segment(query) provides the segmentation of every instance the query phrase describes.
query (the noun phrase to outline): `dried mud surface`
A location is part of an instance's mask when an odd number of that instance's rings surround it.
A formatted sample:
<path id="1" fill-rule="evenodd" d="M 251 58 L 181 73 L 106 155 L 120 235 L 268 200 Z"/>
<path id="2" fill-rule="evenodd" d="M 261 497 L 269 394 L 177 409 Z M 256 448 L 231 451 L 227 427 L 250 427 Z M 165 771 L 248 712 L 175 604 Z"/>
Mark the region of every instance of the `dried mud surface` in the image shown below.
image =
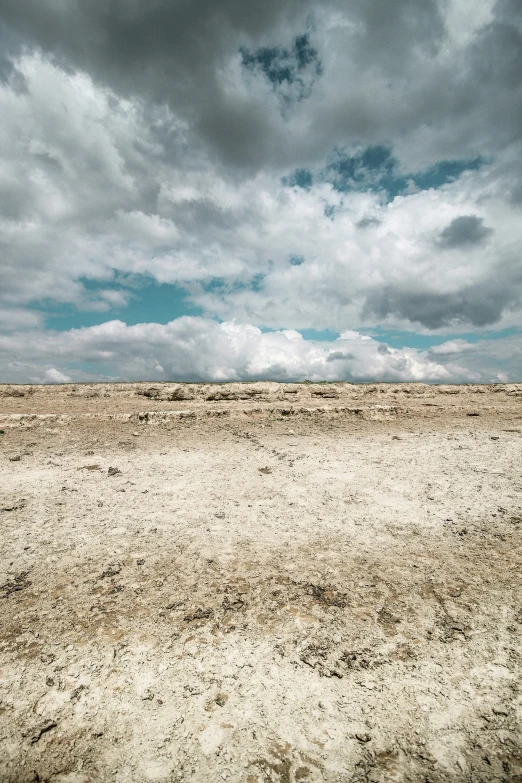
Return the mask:
<path id="1" fill-rule="evenodd" d="M 277 384 L 214 385 L 126 384 L 44 387 L 0 386 L 0 779 L 6 783 L 119 781 L 364 782 L 522 781 L 521 680 L 522 585 L 522 385 L 431 387 L 421 385 Z"/>

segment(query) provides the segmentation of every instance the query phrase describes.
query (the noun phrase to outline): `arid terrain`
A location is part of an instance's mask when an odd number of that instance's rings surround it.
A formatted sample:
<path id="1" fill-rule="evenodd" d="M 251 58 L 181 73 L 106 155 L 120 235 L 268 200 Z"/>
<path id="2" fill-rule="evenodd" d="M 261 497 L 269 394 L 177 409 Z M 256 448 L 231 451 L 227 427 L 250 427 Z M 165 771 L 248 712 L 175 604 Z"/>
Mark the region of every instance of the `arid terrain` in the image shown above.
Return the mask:
<path id="1" fill-rule="evenodd" d="M 148 384 L 0 386 L 0 780 L 6 783 L 94 783 L 98 781 L 233 781 L 253 783 L 522 781 L 521 629 L 522 625 L 522 385 L 430 387 L 419 384 Z"/>

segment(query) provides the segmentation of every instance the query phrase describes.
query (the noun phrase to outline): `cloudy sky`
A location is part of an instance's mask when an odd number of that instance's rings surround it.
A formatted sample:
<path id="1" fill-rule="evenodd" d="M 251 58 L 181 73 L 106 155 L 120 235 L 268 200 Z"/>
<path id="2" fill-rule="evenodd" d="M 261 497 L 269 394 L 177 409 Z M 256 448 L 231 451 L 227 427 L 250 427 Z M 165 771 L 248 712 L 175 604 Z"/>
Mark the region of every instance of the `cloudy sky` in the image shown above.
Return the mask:
<path id="1" fill-rule="evenodd" d="M 414 380 L 430 382 L 522 380 L 522 5 L 518 0 L 262 0 L 0 0 L 0 381 L 165 380 Z"/>

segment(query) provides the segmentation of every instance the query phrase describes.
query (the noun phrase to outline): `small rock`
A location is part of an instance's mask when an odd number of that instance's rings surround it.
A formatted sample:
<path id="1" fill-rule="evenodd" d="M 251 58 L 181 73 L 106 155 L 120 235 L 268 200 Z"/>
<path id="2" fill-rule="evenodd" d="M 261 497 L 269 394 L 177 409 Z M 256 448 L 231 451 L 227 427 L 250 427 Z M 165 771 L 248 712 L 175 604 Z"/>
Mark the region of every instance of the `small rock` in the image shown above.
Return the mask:
<path id="1" fill-rule="evenodd" d="M 481 415 L 477 412 L 468 412 L 466 415 L 469 417 L 477 417 Z"/>
<path id="2" fill-rule="evenodd" d="M 141 698 L 143 699 L 141 700 L 151 700 L 151 702 L 154 698 L 154 693 L 149 689 L 145 689 L 142 694 Z"/>
<path id="3" fill-rule="evenodd" d="M 54 686 L 55 683 L 53 678 L 51 677 L 47 677 L 46 680 L 46 684 L 49 688 L 50 687 Z"/>
<path id="4" fill-rule="evenodd" d="M 117 575 L 121 572 L 122 568 L 122 564 L 118 562 L 109 564 L 108 568 L 103 571 L 99 578 L 100 579 L 111 578 Z"/>
<path id="5" fill-rule="evenodd" d="M 371 736 L 367 733 L 357 733 L 356 735 L 355 733 L 355 737 L 359 742 L 363 743 L 367 743 L 371 741 Z"/>
<path id="6" fill-rule="evenodd" d="M 143 558 L 138 558 L 136 562 L 138 566 L 144 565 L 145 561 Z"/>
<path id="7" fill-rule="evenodd" d="M 46 720 L 39 724 L 26 731 L 23 736 L 29 738 L 31 744 L 36 744 L 40 739 L 43 734 L 56 727 L 57 723 L 52 720 Z"/>
<path id="8" fill-rule="evenodd" d="M 217 512 L 213 515 L 218 519 L 224 519 L 225 517 L 225 513 L 222 511 L 218 511 L 220 512 Z"/>
<path id="9" fill-rule="evenodd" d="M 264 474 L 270 474 L 272 473 L 272 469 L 270 467 L 266 466 L 258 469 L 259 471 L 260 472 Z"/>
<path id="10" fill-rule="evenodd" d="M 25 499 L 21 499 L 10 505 L 0 508 L 0 512 L 7 512 L 19 510 L 23 509 L 26 506 L 27 502 Z"/>
<path id="11" fill-rule="evenodd" d="M 184 620 L 188 622 L 195 620 L 203 619 L 207 619 L 213 616 L 213 610 L 210 608 L 203 609 L 199 608 L 184 617 Z"/>
<path id="12" fill-rule="evenodd" d="M 140 434 L 136 431 L 131 434 L 135 437 L 138 437 L 139 435 Z"/>
<path id="13" fill-rule="evenodd" d="M 9 456 L 9 461 L 14 462 L 22 461 L 21 460 L 21 456 L 19 455 L 14 455 L 10 457 Z"/>
<path id="14" fill-rule="evenodd" d="M 116 467 L 109 467 L 108 470 L 108 476 L 113 476 L 119 474 L 121 474 L 122 471 L 118 468 Z"/>

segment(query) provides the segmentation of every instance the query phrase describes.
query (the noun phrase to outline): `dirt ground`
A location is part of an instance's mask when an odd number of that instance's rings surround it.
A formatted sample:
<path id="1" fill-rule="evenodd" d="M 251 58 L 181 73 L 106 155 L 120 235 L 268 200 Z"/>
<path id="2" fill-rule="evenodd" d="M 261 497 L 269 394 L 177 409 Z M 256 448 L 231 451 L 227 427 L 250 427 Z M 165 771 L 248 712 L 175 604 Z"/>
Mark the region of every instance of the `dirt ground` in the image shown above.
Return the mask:
<path id="1" fill-rule="evenodd" d="M 522 781 L 521 629 L 522 625 L 522 385 L 456 386 L 257 383 L 217 385 L 135 384 L 0 387 L 0 780 L 6 783 L 128 781 L 352 782 L 424 781 Z"/>

